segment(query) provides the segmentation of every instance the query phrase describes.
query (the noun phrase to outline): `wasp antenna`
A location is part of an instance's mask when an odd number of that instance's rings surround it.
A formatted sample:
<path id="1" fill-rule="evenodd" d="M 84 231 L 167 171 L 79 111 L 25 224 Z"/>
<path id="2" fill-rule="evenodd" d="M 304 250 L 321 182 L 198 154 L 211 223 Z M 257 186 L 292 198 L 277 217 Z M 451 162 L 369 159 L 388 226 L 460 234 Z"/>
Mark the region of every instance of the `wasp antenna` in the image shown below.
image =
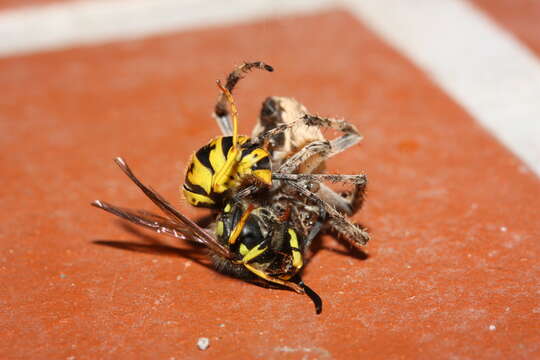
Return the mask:
<path id="1" fill-rule="evenodd" d="M 231 108 L 231 112 L 233 123 L 233 148 L 236 148 L 237 144 L 238 132 L 238 112 L 232 95 L 229 90 L 222 85 L 220 80 L 217 80 L 217 85 L 219 88 L 223 93 L 227 99 Z"/>

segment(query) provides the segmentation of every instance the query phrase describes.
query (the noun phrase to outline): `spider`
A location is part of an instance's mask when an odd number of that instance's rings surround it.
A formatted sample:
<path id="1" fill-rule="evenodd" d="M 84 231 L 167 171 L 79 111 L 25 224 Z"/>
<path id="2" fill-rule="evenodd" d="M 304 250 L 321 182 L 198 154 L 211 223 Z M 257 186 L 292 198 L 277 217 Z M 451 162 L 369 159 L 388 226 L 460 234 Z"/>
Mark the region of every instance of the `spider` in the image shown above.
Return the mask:
<path id="1" fill-rule="evenodd" d="M 367 179 L 366 175 L 323 174 L 326 160 L 348 149 L 361 141 L 362 137 L 354 125 L 344 120 L 323 117 L 309 113 L 304 105 L 292 98 L 271 96 L 263 102 L 259 119 L 252 132 L 251 143 L 265 148 L 270 153 L 273 185 L 264 199 L 271 199 L 272 206 L 278 214 L 283 214 L 290 209 L 292 222 L 305 233 L 306 249 L 325 223 L 355 247 L 364 246 L 371 238 L 366 230 L 348 220 L 345 216 L 351 216 L 360 209 L 363 203 Z M 215 106 L 213 115 L 224 136 L 230 136 L 233 130 L 231 115 L 227 107 L 228 97 L 222 91 Z M 236 85 L 253 67 L 264 68 L 269 66 L 261 62 L 241 64 L 228 75 L 225 89 L 231 94 Z M 353 190 L 349 192 L 337 193 L 322 182 L 324 181 L 354 184 Z M 233 199 L 240 199 L 259 191 L 258 185 L 250 185 L 236 192 Z M 331 140 L 327 140 L 320 129 L 329 128 L 339 131 L 344 135 Z"/>

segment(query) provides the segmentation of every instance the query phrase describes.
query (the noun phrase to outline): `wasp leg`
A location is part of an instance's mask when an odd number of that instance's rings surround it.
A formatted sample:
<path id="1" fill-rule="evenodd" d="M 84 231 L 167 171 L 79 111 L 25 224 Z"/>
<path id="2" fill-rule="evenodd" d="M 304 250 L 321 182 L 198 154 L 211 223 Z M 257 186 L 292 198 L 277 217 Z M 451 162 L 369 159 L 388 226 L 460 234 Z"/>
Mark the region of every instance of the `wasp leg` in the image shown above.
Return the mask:
<path id="1" fill-rule="evenodd" d="M 300 294 L 304 294 L 304 291 L 302 287 L 292 282 L 271 276 L 263 271 L 257 268 L 250 264 L 250 261 L 263 254 L 268 248 L 262 243 L 244 253 L 242 259 L 237 262 L 243 265 L 243 266 L 258 277 L 270 282 L 287 287 L 291 289 Z M 242 252 L 242 247 L 240 251 Z"/>
<path id="2" fill-rule="evenodd" d="M 305 292 L 303 288 L 297 284 L 292 282 L 273 277 L 247 263 L 243 263 L 244 267 L 245 267 L 254 274 L 263 279 L 270 282 L 287 287 L 300 294 L 304 294 Z"/>
<path id="3" fill-rule="evenodd" d="M 248 218 L 248 217 L 253 210 L 253 205 L 249 203 L 247 210 L 243 213 L 241 218 L 234 228 L 230 235 L 228 239 L 228 243 L 232 245 L 233 244 L 235 243 L 244 227 Z M 259 256 L 258 252 L 255 256 Z M 265 248 L 261 253 L 264 252 Z M 257 246 L 255 249 L 259 248 Z"/>
<path id="4" fill-rule="evenodd" d="M 230 104 L 233 123 L 232 142 L 232 146 L 228 152 L 225 162 L 212 179 L 212 189 L 214 192 L 221 193 L 228 189 L 226 184 L 234 170 L 234 165 L 237 164 L 241 156 L 240 148 L 238 145 L 237 125 L 238 121 L 238 112 L 231 93 L 227 88 L 223 87 L 218 80 L 217 84 L 226 100 Z"/>
<path id="5" fill-rule="evenodd" d="M 234 165 L 237 161 L 237 157 L 236 153 L 240 153 L 240 152 L 231 148 L 227 157 L 225 163 L 221 169 L 215 175 L 212 182 L 212 190 L 217 193 L 221 193 L 225 192 L 228 188 L 227 183 L 231 176 L 234 170 Z"/>
<path id="6" fill-rule="evenodd" d="M 224 94 L 220 93 L 218 100 L 214 108 L 213 116 L 225 137 L 226 136 L 231 136 L 233 132 L 232 120 L 227 106 L 227 100 Z M 231 93 L 239 80 L 245 77 L 245 76 L 251 69 L 255 68 L 272 72 L 274 68 L 262 62 L 247 62 L 235 68 L 228 76 L 225 87 Z"/>
<path id="7" fill-rule="evenodd" d="M 303 259 L 298 239 L 296 232 L 292 229 L 288 229 L 289 238 L 289 242 L 291 250 L 292 259 L 293 259 L 292 265 L 295 269 L 294 275 L 295 274 L 302 268 L 303 264 Z M 289 276 L 286 278 L 288 279 L 291 277 Z"/>

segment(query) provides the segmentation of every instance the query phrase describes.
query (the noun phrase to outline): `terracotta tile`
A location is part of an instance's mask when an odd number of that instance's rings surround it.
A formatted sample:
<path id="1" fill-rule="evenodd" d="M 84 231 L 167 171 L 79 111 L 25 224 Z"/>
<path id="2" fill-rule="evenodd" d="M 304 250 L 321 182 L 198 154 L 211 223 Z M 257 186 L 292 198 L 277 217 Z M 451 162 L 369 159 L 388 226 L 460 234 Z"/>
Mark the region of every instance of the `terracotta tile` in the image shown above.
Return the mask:
<path id="1" fill-rule="evenodd" d="M 73 0 L 0 0 L 0 10 L 16 9 L 18 8 L 35 6 L 60 3 L 67 2 L 75 1 Z"/>
<path id="2" fill-rule="evenodd" d="M 110 45 L 0 60 L 0 136 L 3 182 L 0 261 L 3 341 L 0 350 L 1 358 L 217 358 L 421 358 L 532 358 L 540 356 L 538 277 L 540 184 L 537 178 L 418 70 L 345 12 L 331 13 L 193 32 Z M 219 132 L 209 115 L 217 93 L 214 82 L 242 60 L 265 60 L 277 69 L 273 74 L 254 73 L 241 83 L 236 95 L 244 133 L 250 130 L 265 95 L 293 96 L 317 113 L 348 118 L 360 128 L 366 139 L 361 145 L 335 159 L 331 169 L 345 173 L 366 172 L 369 176 L 369 194 L 365 209 L 354 218 L 368 226 L 374 235 L 365 260 L 347 254 L 347 247 L 327 236 L 307 267 L 303 277 L 326 301 L 322 315 L 316 316 L 308 299 L 287 291 L 267 290 L 219 275 L 206 266 L 203 250 L 191 254 L 191 246 L 134 230 L 88 205 L 96 197 L 120 205 L 152 209 L 151 205 L 110 160 L 120 154 L 128 160 L 138 175 L 192 217 L 202 214 L 183 203 L 177 191 L 189 154 Z M 96 239 L 132 243 L 135 251 L 96 245 Z M 210 348 L 201 352 L 196 346 L 198 337 L 210 338 Z"/>
<path id="3" fill-rule="evenodd" d="M 501 25 L 515 36 L 539 56 L 540 54 L 540 24 L 538 20 L 540 16 L 540 2 L 533 0 L 472 0 L 472 3 L 476 5 Z"/>

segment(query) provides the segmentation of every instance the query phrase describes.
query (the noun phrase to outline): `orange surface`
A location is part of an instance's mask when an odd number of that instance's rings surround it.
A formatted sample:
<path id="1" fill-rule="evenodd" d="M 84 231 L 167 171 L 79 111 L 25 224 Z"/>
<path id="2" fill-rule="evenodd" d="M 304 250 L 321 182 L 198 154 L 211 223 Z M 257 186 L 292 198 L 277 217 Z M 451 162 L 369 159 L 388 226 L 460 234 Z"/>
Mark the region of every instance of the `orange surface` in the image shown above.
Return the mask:
<path id="1" fill-rule="evenodd" d="M 496 21 L 500 25 L 510 32 L 539 56 L 540 56 L 540 2 L 536 0 L 470 0 L 482 10 Z"/>
<path id="2" fill-rule="evenodd" d="M 172 35 L 144 40 L 0 60 L 0 117 L 1 171 L 3 175 L 0 268 L 2 315 L 0 319 L 0 358 L 142 358 L 327 359 L 361 358 L 498 358 L 529 359 L 540 357 L 539 238 L 540 181 L 422 73 L 344 12 L 332 13 Z M 266 95 L 293 96 L 316 113 L 343 117 L 355 123 L 366 138 L 362 144 L 331 162 L 331 169 L 345 173 L 364 172 L 369 175 L 369 192 L 365 207 L 354 219 L 368 226 L 374 237 L 367 247 L 367 260 L 328 236 L 323 239 L 304 273 L 304 279 L 326 302 L 322 315 L 316 316 L 308 299 L 288 291 L 268 290 L 220 275 L 208 267 L 202 250 L 126 226 L 111 216 L 88 206 L 96 198 L 126 206 L 153 209 L 149 202 L 111 161 L 114 156 L 124 156 L 138 175 L 191 216 L 201 215 L 182 202 L 177 191 L 189 154 L 219 132 L 209 115 L 217 95 L 214 82 L 242 60 L 264 60 L 276 68 L 275 74 L 253 73 L 236 91 L 243 132 L 248 132 L 253 126 L 260 104 Z M 205 351 L 197 350 L 197 338 L 209 337 L 211 346 Z M 116 241 L 117 247 L 97 245 L 96 240 Z"/>
<path id="3" fill-rule="evenodd" d="M 54 4 L 59 3 L 71 2 L 76 0 L 0 0 L 0 10 L 15 9 L 25 7 Z"/>

